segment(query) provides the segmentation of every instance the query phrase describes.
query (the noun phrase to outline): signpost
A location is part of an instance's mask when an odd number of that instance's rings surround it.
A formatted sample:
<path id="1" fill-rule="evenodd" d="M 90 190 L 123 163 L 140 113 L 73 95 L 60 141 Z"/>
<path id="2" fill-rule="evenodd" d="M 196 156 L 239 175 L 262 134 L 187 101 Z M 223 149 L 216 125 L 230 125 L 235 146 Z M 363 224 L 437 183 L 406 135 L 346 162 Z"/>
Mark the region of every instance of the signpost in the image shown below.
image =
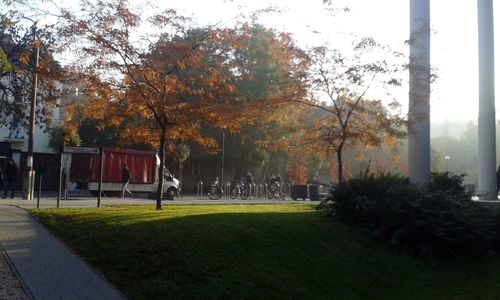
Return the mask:
<path id="1" fill-rule="evenodd" d="M 37 208 L 41 207 L 40 206 L 41 189 L 42 185 L 42 179 L 46 172 L 46 166 L 42 163 L 38 165 L 36 169 L 36 174 L 40 175 L 39 176 L 39 184 L 37 196 Z"/>
<path id="2" fill-rule="evenodd" d="M 103 172 L 103 148 L 85 147 L 61 147 L 60 150 L 61 157 L 60 164 L 59 181 L 59 185 L 57 201 L 57 207 L 60 208 L 60 201 L 62 192 L 61 189 L 62 185 L 63 161 L 63 154 L 79 153 L 80 154 L 99 154 L 100 164 L 100 172 L 99 185 L 98 192 L 97 207 L 100 207 L 101 197 L 102 176 Z"/>
<path id="3" fill-rule="evenodd" d="M 100 148 L 86 147 L 62 147 L 62 153 L 75 153 L 94 154 L 99 154 L 100 152 Z"/>

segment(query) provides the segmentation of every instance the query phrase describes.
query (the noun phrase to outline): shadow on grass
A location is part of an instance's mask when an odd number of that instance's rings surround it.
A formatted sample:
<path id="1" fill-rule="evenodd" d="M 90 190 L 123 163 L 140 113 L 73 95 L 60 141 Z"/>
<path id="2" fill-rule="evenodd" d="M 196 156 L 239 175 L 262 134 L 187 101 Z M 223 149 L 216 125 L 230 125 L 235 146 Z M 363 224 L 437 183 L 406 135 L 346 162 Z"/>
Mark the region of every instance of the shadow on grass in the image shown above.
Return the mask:
<path id="1" fill-rule="evenodd" d="M 144 211 L 137 212 L 116 210 L 94 211 L 82 210 L 66 214 L 38 212 L 44 223 L 100 271 L 131 299 L 348 299 L 468 299 L 500 294 L 500 289 L 491 276 L 498 278 L 493 268 L 478 266 L 438 269 L 414 258 L 402 255 L 366 234 L 331 220 L 309 208 L 295 211 L 271 212 L 213 212 L 203 213 L 203 209 L 191 211 L 188 206 L 173 214 Z M 500 267 L 497 258 L 492 264 Z M 474 271 L 475 276 L 470 275 L 469 271 Z"/>

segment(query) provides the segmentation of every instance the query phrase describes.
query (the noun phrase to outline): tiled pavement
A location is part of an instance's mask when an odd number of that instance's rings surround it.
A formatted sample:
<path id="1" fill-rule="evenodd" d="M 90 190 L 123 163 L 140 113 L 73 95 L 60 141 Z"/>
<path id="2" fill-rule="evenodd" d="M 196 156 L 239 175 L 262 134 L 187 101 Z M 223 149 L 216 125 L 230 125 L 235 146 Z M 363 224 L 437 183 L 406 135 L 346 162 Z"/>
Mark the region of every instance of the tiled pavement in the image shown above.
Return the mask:
<path id="1" fill-rule="evenodd" d="M 51 234 L 29 214 L 26 210 L 12 206 L 0 204 L 0 244 L 5 251 L 21 281 L 34 299 L 48 299 L 52 300 L 63 299 L 123 299 L 126 298 L 85 262 Z"/>

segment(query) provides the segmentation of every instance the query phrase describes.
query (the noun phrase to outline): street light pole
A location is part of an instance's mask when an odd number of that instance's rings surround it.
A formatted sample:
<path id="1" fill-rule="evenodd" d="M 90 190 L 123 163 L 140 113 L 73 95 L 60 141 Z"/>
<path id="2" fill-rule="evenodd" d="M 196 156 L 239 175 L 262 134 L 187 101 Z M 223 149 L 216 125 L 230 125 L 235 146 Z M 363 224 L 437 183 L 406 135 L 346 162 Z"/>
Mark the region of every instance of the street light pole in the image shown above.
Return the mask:
<path id="1" fill-rule="evenodd" d="M 34 143 L 34 137 L 36 114 L 36 102 L 38 86 L 38 78 L 39 56 L 39 46 L 36 40 L 36 30 L 37 22 L 25 17 L 27 19 L 34 23 L 32 28 L 33 40 L 33 45 L 36 49 L 35 65 L 32 71 L 32 89 L 30 113 L 30 118 L 28 142 L 27 169 L 28 172 L 27 177 L 28 182 L 26 199 L 33 200 L 34 183 L 35 179 L 34 165 L 33 161 Z"/>
<path id="2" fill-rule="evenodd" d="M 224 173 L 224 160 L 225 136 L 225 130 L 226 129 L 222 128 L 222 143 L 221 168 L 221 181 L 220 181 L 222 189 L 224 187 L 224 183 L 223 179 Z"/>
<path id="3" fill-rule="evenodd" d="M 449 169 L 448 168 L 448 161 L 449 161 L 451 157 L 450 156 L 446 156 L 444 157 L 446 166 L 446 170 L 447 174 Z"/>

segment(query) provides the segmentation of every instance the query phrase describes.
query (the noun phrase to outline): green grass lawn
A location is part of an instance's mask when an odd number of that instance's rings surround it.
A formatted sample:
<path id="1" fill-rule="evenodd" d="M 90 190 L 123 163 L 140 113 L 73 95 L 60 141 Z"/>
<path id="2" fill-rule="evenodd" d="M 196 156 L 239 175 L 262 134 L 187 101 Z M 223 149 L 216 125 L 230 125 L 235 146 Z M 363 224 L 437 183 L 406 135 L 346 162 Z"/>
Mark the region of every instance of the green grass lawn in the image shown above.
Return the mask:
<path id="1" fill-rule="evenodd" d="M 165 205 L 161 211 L 155 211 L 153 207 L 139 207 L 135 206 L 92 209 L 65 209 L 35 210 L 34 214 L 47 226 L 88 261 L 131 299 L 468 299 L 500 299 L 500 257 L 490 257 L 469 263 L 451 263 L 433 264 L 402 254 L 365 233 L 329 219 L 309 204 L 291 205 Z"/>

